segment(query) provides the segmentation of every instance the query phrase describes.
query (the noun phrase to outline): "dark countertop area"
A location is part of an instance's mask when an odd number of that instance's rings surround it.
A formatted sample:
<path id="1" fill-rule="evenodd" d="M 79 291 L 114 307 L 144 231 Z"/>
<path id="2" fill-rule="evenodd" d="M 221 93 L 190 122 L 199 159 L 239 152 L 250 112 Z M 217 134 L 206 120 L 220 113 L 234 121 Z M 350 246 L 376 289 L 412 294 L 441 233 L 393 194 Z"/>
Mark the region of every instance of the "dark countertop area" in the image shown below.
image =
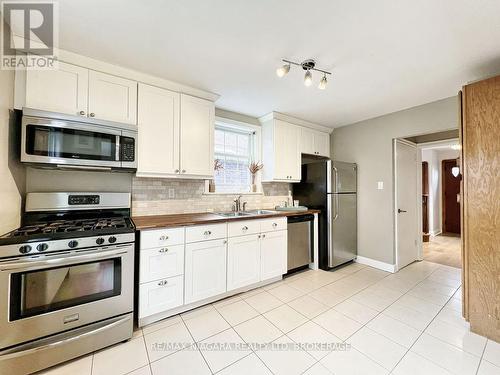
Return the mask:
<path id="1" fill-rule="evenodd" d="M 137 230 L 171 227 L 187 226 L 203 224 L 214 224 L 235 221 L 261 219 L 276 217 L 280 217 L 299 216 L 309 214 L 315 214 L 321 212 L 318 210 L 311 209 L 306 211 L 276 211 L 271 214 L 234 217 L 226 217 L 218 215 L 214 213 L 200 213 L 178 214 L 163 215 L 137 216 L 131 218 L 135 224 Z"/>

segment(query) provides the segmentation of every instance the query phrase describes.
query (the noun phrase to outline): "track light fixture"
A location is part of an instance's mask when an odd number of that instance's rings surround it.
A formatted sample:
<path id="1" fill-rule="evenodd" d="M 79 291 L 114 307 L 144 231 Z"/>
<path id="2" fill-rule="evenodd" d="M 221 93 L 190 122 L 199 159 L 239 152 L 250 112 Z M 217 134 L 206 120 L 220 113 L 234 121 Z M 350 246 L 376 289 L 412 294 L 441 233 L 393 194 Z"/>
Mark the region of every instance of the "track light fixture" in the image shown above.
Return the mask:
<path id="1" fill-rule="evenodd" d="M 304 86 L 311 86 L 313 81 L 312 71 L 317 71 L 323 73 L 323 76 L 320 81 L 318 87 L 319 89 L 324 90 L 327 84 L 327 75 L 331 75 L 331 72 L 316 68 L 316 62 L 312 59 L 307 59 L 300 63 L 294 62 L 286 59 L 282 59 L 283 65 L 276 70 L 276 73 L 280 78 L 283 77 L 290 71 L 291 65 L 299 66 L 306 71 L 304 78 Z"/>

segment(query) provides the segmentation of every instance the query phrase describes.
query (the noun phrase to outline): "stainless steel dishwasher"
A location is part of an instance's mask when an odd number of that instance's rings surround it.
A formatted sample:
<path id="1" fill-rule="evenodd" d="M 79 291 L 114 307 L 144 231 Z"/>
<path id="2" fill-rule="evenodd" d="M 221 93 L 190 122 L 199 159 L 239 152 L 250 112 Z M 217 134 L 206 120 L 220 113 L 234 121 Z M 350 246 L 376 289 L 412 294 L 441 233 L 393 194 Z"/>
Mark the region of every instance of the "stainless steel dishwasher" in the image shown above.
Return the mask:
<path id="1" fill-rule="evenodd" d="M 309 265 L 313 260 L 313 231 L 314 215 L 306 214 L 305 215 L 293 216 L 288 217 L 287 221 L 288 225 L 288 250 L 287 267 L 288 271 Z"/>

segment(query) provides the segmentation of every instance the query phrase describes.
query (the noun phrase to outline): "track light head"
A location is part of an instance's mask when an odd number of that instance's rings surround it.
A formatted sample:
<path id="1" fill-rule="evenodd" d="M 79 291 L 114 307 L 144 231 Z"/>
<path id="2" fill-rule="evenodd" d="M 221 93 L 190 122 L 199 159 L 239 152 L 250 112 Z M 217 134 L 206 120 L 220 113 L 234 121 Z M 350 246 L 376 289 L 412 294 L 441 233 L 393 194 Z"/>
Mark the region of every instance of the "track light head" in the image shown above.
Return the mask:
<path id="1" fill-rule="evenodd" d="M 281 67 L 276 70 L 276 72 L 277 76 L 281 78 L 282 77 L 286 75 L 290 70 L 290 64 L 288 63 L 281 66 Z"/>
<path id="2" fill-rule="evenodd" d="M 322 90 L 326 89 L 327 83 L 327 79 L 326 74 L 324 74 L 318 86 L 318 88 Z"/>
<path id="3" fill-rule="evenodd" d="M 311 86 L 312 82 L 312 72 L 311 74 L 310 70 L 307 70 L 304 77 L 304 85 L 308 87 Z"/>

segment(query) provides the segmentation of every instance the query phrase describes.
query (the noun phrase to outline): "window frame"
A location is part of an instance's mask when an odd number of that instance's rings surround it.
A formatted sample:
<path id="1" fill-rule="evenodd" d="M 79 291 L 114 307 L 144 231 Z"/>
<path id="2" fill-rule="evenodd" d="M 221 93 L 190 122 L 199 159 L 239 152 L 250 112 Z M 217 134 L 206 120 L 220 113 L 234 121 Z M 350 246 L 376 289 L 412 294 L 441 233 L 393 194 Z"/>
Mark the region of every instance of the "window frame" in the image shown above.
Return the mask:
<path id="1" fill-rule="evenodd" d="M 216 116 L 214 129 L 221 128 L 225 128 L 229 130 L 233 130 L 236 132 L 249 133 L 253 133 L 253 145 L 251 145 L 251 154 L 249 160 L 252 161 L 261 161 L 261 128 L 260 126 L 248 123 Z M 248 190 L 244 191 L 221 191 L 209 192 L 209 183 L 210 179 L 205 180 L 205 190 L 204 194 L 211 195 L 232 195 L 237 194 L 260 195 L 262 194 L 260 173 L 258 173 L 256 178 L 257 192 L 252 192 Z M 214 149 L 214 160 L 216 154 Z M 214 139 L 215 137 L 215 131 L 214 133 Z"/>

